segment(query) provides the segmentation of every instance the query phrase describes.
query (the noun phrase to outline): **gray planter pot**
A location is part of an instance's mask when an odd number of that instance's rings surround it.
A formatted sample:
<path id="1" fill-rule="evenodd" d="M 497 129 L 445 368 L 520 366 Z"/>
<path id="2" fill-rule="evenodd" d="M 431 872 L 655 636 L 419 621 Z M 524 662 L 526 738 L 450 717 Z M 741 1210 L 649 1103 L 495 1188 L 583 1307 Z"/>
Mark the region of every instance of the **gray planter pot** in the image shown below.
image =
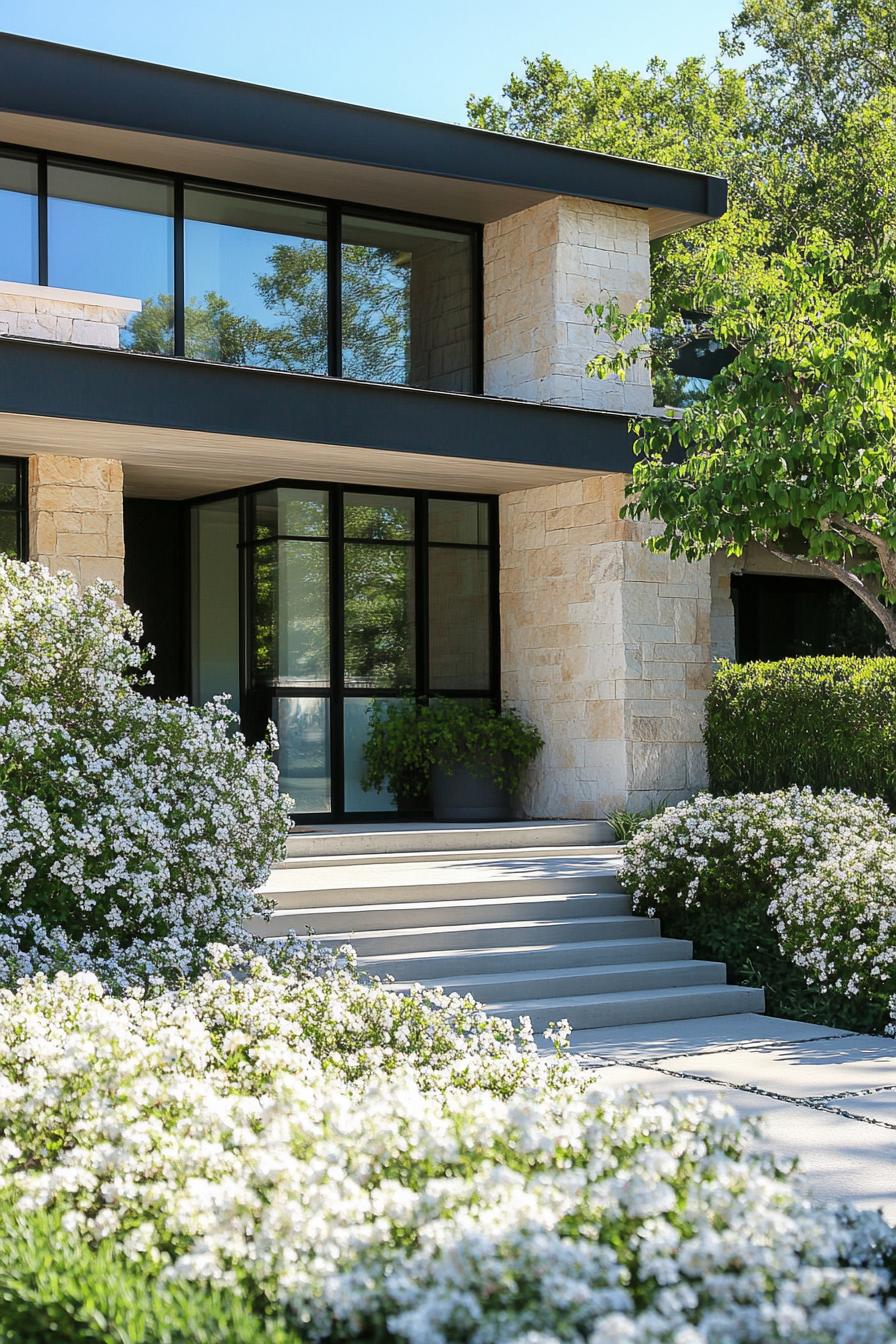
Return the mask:
<path id="1" fill-rule="evenodd" d="M 454 822 L 497 821 L 509 820 L 512 815 L 512 798 L 508 792 L 500 788 L 489 778 L 483 778 L 457 766 L 451 774 L 436 766 L 432 772 L 432 793 L 433 815 L 436 821 Z"/>

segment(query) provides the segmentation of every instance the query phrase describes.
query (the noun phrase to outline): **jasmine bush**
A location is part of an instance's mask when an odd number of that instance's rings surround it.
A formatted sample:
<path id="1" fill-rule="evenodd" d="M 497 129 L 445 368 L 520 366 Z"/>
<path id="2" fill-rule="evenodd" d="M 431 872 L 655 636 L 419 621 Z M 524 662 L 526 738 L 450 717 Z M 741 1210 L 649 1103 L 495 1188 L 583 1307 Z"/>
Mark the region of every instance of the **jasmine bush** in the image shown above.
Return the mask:
<path id="1" fill-rule="evenodd" d="M 253 893 L 283 849 L 288 823 L 288 801 L 280 797 L 269 743 L 248 747 L 223 700 L 195 709 L 183 701 L 165 703 L 149 699 L 139 688 L 146 678 L 139 617 L 118 605 L 111 585 L 98 584 L 81 593 L 69 575 L 52 576 L 40 566 L 0 559 L 0 980 L 58 967 L 90 967 L 112 983 L 125 984 L 186 975 L 200 965 L 206 943 L 239 941 L 242 922 L 258 903 Z"/>
<path id="2" fill-rule="evenodd" d="M 858 797 L 847 791 L 790 790 L 716 798 L 706 793 L 669 808 L 636 831 L 625 853 L 620 877 L 638 910 L 661 915 L 666 933 L 693 938 L 700 952 L 725 960 L 735 978 L 766 986 L 769 1011 L 869 1030 L 883 1030 L 888 1023 L 889 1001 L 896 992 L 896 821 L 882 800 Z"/>
<path id="3" fill-rule="evenodd" d="M 188 987 L 113 997 L 88 973 L 33 978 L 0 995 L 0 1197 L 15 1201 L 17 1216 L 55 1218 L 67 1236 L 139 1266 L 158 1285 L 209 1285 L 234 1292 L 313 1342 L 389 1344 L 788 1344 L 880 1344 L 893 1338 L 895 1236 L 877 1217 L 814 1207 L 788 1168 L 747 1151 L 750 1130 L 719 1103 L 613 1094 L 571 1060 L 540 1058 L 530 1036 L 487 1018 L 470 1000 L 361 985 L 346 970 L 300 984 L 259 959 L 234 967 L 224 958 Z"/>
<path id="4" fill-rule="evenodd" d="M 792 786 L 807 786 L 817 790 L 846 788 L 863 795 L 879 796 L 896 805 L 896 658 L 808 657 L 768 662 L 720 663 L 707 698 L 705 736 L 710 783 L 714 792 L 732 794 L 741 791 L 770 791 Z"/>

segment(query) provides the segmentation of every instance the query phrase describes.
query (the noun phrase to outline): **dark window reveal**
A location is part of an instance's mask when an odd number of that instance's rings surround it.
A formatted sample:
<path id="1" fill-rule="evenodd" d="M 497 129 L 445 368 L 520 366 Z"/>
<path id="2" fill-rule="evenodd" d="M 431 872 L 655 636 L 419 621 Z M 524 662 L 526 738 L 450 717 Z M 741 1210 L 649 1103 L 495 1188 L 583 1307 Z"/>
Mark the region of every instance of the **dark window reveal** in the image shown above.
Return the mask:
<path id="1" fill-rule="evenodd" d="M 857 598 L 838 582 L 822 579 L 749 575 L 732 575 L 732 598 L 735 608 L 737 659 L 741 661 L 771 661 L 789 657 L 816 655 L 885 655 L 893 652 L 885 640 L 882 627 Z"/>

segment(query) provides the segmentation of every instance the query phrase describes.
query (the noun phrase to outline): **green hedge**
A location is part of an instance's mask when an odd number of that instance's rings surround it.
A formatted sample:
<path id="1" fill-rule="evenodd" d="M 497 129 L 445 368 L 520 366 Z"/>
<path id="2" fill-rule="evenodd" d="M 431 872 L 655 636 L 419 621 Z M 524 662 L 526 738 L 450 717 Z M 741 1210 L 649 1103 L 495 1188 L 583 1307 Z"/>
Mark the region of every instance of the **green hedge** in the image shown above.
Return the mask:
<path id="1" fill-rule="evenodd" d="M 806 657 L 765 663 L 719 664 L 706 704 L 705 738 L 711 789 L 718 794 L 771 791 L 795 785 L 819 789 L 836 788 L 884 798 L 896 806 L 896 658 Z"/>

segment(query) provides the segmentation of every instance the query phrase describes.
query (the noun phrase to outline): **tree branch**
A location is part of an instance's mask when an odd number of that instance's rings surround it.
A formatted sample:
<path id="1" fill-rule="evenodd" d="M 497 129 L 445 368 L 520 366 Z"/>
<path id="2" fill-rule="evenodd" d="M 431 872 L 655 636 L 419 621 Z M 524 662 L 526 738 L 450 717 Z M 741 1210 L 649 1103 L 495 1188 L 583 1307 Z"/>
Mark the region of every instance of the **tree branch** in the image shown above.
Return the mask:
<path id="1" fill-rule="evenodd" d="M 789 564 L 801 561 L 817 568 L 849 589 L 872 613 L 884 628 L 888 642 L 892 647 L 896 649 L 896 611 L 889 608 L 875 597 L 868 589 L 862 579 L 846 567 L 823 559 L 792 555 L 763 541 L 764 548 L 777 557 Z"/>
<path id="2" fill-rule="evenodd" d="M 850 521 L 839 515 L 832 515 L 831 520 L 837 527 L 861 539 L 870 545 L 877 555 L 888 586 L 896 591 L 896 554 L 886 541 L 875 533 L 864 524 Z"/>

